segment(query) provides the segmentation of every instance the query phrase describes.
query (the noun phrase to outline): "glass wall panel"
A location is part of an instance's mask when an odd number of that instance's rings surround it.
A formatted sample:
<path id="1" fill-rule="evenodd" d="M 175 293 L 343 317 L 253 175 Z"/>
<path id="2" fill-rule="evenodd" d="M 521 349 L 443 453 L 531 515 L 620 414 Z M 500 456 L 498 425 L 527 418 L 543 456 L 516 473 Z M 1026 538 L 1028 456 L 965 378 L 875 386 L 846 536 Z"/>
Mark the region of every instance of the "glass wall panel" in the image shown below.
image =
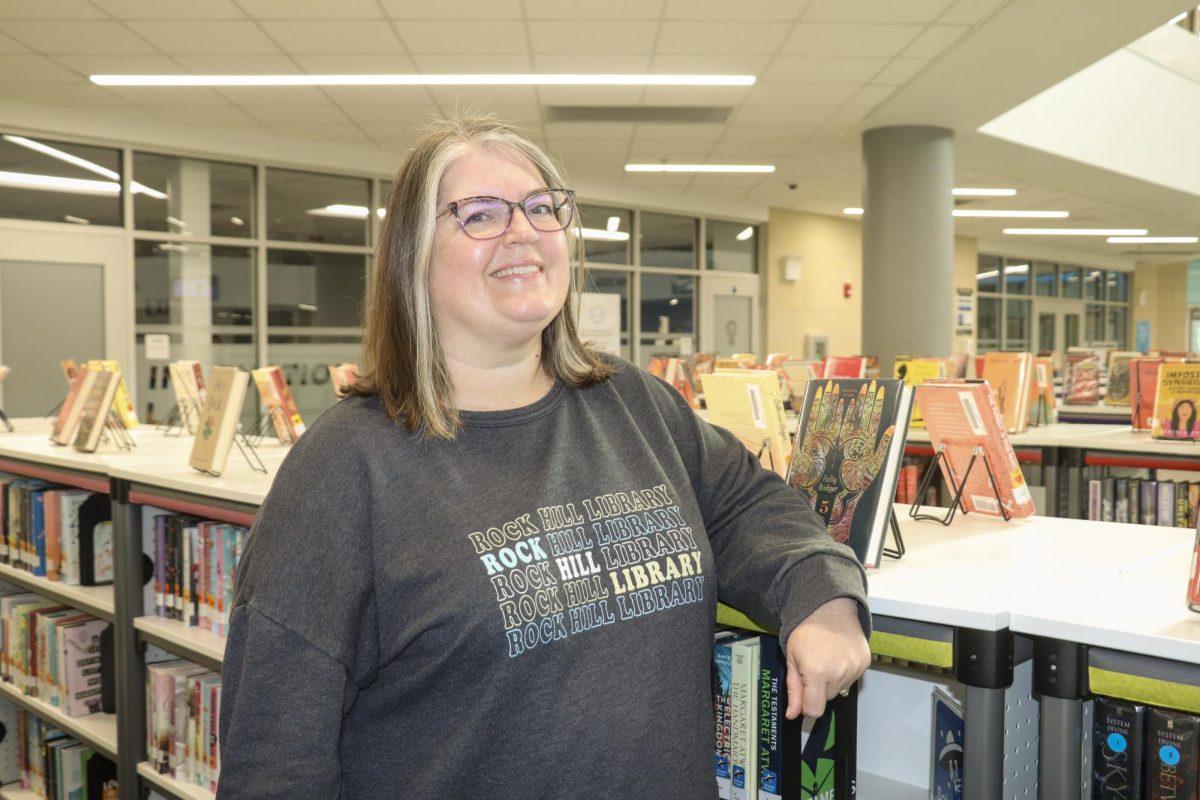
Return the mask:
<path id="1" fill-rule="evenodd" d="M 650 212 L 640 212 L 640 263 L 644 266 L 669 267 L 692 269 L 697 267 L 697 254 L 698 222 L 697 218 Z"/>
<path id="2" fill-rule="evenodd" d="M 1060 269 L 1060 273 L 1063 298 L 1082 298 L 1082 269 L 1077 266 L 1062 265 Z"/>
<path id="3" fill-rule="evenodd" d="M 1129 298 L 1129 285 L 1128 274 L 1122 271 L 1110 270 L 1107 274 L 1106 286 L 1107 288 L 1107 297 L 1108 301 L 1128 302 Z"/>
<path id="4" fill-rule="evenodd" d="M 759 226 L 708 219 L 705 223 L 705 269 L 712 269 L 752 273 L 757 272 L 758 234 Z"/>
<path id="5" fill-rule="evenodd" d="M 367 179 L 290 170 L 268 168 L 266 173 L 267 215 L 267 239 L 353 245 L 366 245 L 369 196 L 369 183 Z"/>
<path id="6" fill-rule="evenodd" d="M 0 137 L 0 217 L 85 225 L 121 226 L 122 222 L 121 186 L 121 154 L 119 149 L 75 144 L 37 138 L 5 134 Z"/>
<path id="7" fill-rule="evenodd" d="M 254 257 L 252 248 L 138 240 L 134 242 L 135 316 L 139 379 L 144 383 L 137 390 L 149 421 L 165 418 L 175 401 L 166 370 L 169 362 L 183 359 L 200 361 L 206 372 L 214 365 L 236 366 L 248 370 L 256 366 L 253 329 L 254 317 Z M 168 359 L 148 361 L 142 345 L 149 334 L 169 335 L 170 350 Z M 251 410 L 244 415 L 243 422 L 254 420 L 253 402 L 246 402 Z"/>
<path id="8" fill-rule="evenodd" d="M 642 361 L 653 355 L 680 355 L 681 337 L 689 337 L 694 344 L 695 326 L 695 297 L 696 281 L 695 277 L 645 273 L 640 276 L 640 340 Z"/>
<path id="9" fill-rule="evenodd" d="M 255 237 L 254 206 L 254 166 L 137 152 L 134 156 L 133 186 L 134 222 L 137 229 L 198 236 Z"/>
<path id="10" fill-rule="evenodd" d="M 593 269 L 589 268 L 586 273 L 584 291 L 591 292 L 616 294 L 620 296 L 621 356 L 627 359 L 632 359 L 629 331 L 630 273 L 616 270 Z"/>
<path id="11" fill-rule="evenodd" d="M 1026 259 L 1018 259 L 1004 258 L 1005 294 L 1029 295 L 1031 283 L 1030 276 L 1030 261 Z"/>
<path id="12" fill-rule="evenodd" d="M 1004 349 L 1010 351 L 1030 351 L 1030 319 L 1031 301 L 1027 300 L 1005 299 L 1005 316 Z"/>
<path id="13" fill-rule="evenodd" d="M 997 297 L 980 296 L 979 301 L 979 307 L 977 341 L 978 352 L 983 353 L 1000 349 L 1000 314 L 1001 300 Z"/>
<path id="14" fill-rule="evenodd" d="M 306 423 L 334 401 L 333 387 L 329 385 L 328 365 L 346 361 L 359 362 L 361 334 L 359 311 L 363 301 L 368 255 L 270 249 L 267 256 L 267 337 L 267 363 L 280 366 L 288 380 Z"/>
<path id="15" fill-rule="evenodd" d="M 1034 291 L 1037 296 L 1053 297 L 1058 295 L 1058 286 L 1057 263 L 1042 261 L 1033 261 L 1032 266 L 1034 273 Z"/>
<path id="16" fill-rule="evenodd" d="M 1084 298 L 1091 300 L 1104 300 L 1106 297 L 1105 287 L 1106 281 L 1106 275 L 1103 270 L 1091 269 L 1085 269 L 1083 281 L 1084 287 Z"/>
<path id="17" fill-rule="evenodd" d="M 577 207 L 581 216 L 581 223 L 587 261 L 597 263 L 622 264 L 631 264 L 630 243 L 632 224 L 632 211 L 625 209 L 587 203 L 580 203 Z"/>
<path id="18" fill-rule="evenodd" d="M 1096 342 L 1105 340 L 1105 305 L 1088 303 L 1085 308 L 1085 342 L 1089 345 Z"/>
<path id="19" fill-rule="evenodd" d="M 1128 308 L 1123 305 L 1110 305 L 1107 309 L 1108 322 L 1107 329 L 1107 339 L 1118 343 L 1118 349 L 1128 349 Z"/>
<path id="20" fill-rule="evenodd" d="M 977 292 L 989 292 L 996 293 L 1001 291 L 999 277 L 1002 260 L 1000 257 L 980 254 L 977 260 Z"/>

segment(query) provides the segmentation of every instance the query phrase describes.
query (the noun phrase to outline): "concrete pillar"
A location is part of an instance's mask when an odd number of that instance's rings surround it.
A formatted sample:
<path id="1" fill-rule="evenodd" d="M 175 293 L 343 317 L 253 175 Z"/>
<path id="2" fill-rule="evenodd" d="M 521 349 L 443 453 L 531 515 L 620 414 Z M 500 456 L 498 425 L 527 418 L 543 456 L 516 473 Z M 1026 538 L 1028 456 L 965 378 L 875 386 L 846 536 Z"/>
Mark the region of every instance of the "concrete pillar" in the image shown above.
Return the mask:
<path id="1" fill-rule="evenodd" d="M 890 379 L 896 354 L 943 356 L 951 352 L 953 336 L 953 262 L 954 240 L 952 191 L 954 174 L 953 133 L 947 129 L 925 126 L 898 126 L 872 129 L 863 133 L 864 193 L 863 240 L 863 352 L 879 356 L 881 375 Z"/>

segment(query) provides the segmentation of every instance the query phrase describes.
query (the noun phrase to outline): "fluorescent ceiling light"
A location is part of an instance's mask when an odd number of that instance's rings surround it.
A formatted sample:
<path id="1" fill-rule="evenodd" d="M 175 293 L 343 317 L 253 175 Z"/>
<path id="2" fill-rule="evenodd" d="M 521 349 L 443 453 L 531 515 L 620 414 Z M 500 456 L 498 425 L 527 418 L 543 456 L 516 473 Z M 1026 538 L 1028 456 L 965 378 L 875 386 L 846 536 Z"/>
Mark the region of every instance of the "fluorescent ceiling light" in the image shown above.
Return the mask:
<path id="1" fill-rule="evenodd" d="M 1188 13 L 1186 11 L 1180 13 L 1168 21 L 1167 25 L 1174 25 L 1180 22 L 1186 18 Z"/>
<path id="2" fill-rule="evenodd" d="M 29 189 L 66 192 L 91 195 L 118 195 L 121 187 L 117 182 L 85 179 L 68 178 L 35 174 L 0 171 L 0 185 Z"/>
<path id="3" fill-rule="evenodd" d="M 1004 228 L 1003 233 L 1009 235 L 1037 235 L 1060 236 L 1144 236 L 1148 231 L 1144 229 L 1065 228 Z"/>
<path id="4" fill-rule="evenodd" d="M 1069 217 L 1069 212 L 1065 211 L 1035 210 L 1002 210 L 980 209 L 956 209 L 952 211 L 952 216 L 957 217 L 980 218 L 1065 218 Z"/>
<path id="5" fill-rule="evenodd" d="M 996 270 L 989 270 L 984 272 L 978 273 L 976 275 L 977 280 L 982 279 L 988 279 L 998 277 L 1000 271 Z"/>
<path id="6" fill-rule="evenodd" d="M 739 241 L 745 241 L 749 239 L 753 236 L 754 232 L 753 226 L 748 226 L 737 234 L 735 238 Z"/>
<path id="7" fill-rule="evenodd" d="M 1112 236 L 1107 239 L 1107 243 L 1118 244 L 1192 244 L 1200 242 L 1200 237 L 1194 236 Z"/>
<path id="8" fill-rule="evenodd" d="M 67 214 L 69 215 L 64 215 L 64 221 L 76 224 L 86 225 L 90 224 L 90 220 L 80 217 Z"/>
<path id="9" fill-rule="evenodd" d="M 606 221 L 606 230 L 610 232 L 614 232 L 619 230 L 621 222 L 621 218 L 618 216 L 609 216 Z"/>
<path id="10" fill-rule="evenodd" d="M 386 208 L 382 207 L 376 208 L 376 213 L 377 217 L 381 220 L 385 217 L 386 213 Z"/>
<path id="11" fill-rule="evenodd" d="M 1003 271 L 1007 274 L 1013 274 L 1028 273 L 1029 269 L 1029 264 L 1007 265 Z M 989 270 L 975 274 L 977 280 L 995 278 L 999 276 L 999 270 Z"/>
<path id="12" fill-rule="evenodd" d="M 1017 194 L 1016 189 L 1007 188 L 952 188 L 952 196 L 971 197 L 982 197 L 1013 196 Z"/>
<path id="13" fill-rule="evenodd" d="M 583 239 L 597 241 L 628 241 L 630 237 L 630 233 L 620 231 L 595 229 L 593 228 L 580 228 L 580 234 Z"/>
<path id="14" fill-rule="evenodd" d="M 1029 269 L 1029 264 L 1017 264 L 1013 265 L 1007 265 L 1004 270 L 1006 274 L 1019 273 L 1028 273 Z"/>
<path id="15" fill-rule="evenodd" d="M 848 207 L 843 209 L 843 214 L 850 215 L 864 215 L 864 209 L 857 207 Z"/>
<path id="16" fill-rule="evenodd" d="M 230 218 L 231 223 L 238 226 L 242 226 L 245 224 L 243 219 L 236 216 Z"/>
<path id="17" fill-rule="evenodd" d="M 740 165 L 702 164 L 625 164 L 625 171 L 630 172 L 665 173 L 771 173 L 775 171 L 774 165 L 756 165 L 744 164 Z"/>
<path id="18" fill-rule="evenodd" d="M 309 209 L 304 212 L 310 215 L 343 218 L 366 219 L 369 213 L 369 209 L 365 206 L 361 206 L 344 204 L 332 204 L 322 208 Z"/>
<path id="19" fill-rule="evenodd" d="M 120 175 L 116 172 L 83 158 L 58 149 L 46 144 L 25 137 L 12 135 L 3 135 L 3 139 L 12 143 L 35 151 L 73 165 L 118 183 L 120 182 Z M 162 200 L 167 199 L 167 195 L 136 182 L 131 181 L 130 190 L 135 194 L 141 193 Z"/>
<path id="20" fill-rule="evenodd" d="M 751 75 L 677 74 L 403 74 L 247 75 L 141 75 L 95 74 L 89 77 L 94 84 L 109 86 L 227 86 L 379 86 L 484 85 L 631 86 L 751 86 L 757 78 Z"/>

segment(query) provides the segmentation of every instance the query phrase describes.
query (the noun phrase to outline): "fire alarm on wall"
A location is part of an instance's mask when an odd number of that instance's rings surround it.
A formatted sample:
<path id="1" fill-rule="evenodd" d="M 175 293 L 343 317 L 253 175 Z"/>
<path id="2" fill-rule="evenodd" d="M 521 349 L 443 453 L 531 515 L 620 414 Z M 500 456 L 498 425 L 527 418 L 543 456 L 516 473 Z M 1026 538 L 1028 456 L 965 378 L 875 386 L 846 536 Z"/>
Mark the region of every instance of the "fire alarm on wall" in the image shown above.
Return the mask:
<path id="1" fill-rule="evenodd" d="M 844 298 L 852 298 L 852 284 L 847 282 L 848 283 L 843 283 L 843 294 Z"/>

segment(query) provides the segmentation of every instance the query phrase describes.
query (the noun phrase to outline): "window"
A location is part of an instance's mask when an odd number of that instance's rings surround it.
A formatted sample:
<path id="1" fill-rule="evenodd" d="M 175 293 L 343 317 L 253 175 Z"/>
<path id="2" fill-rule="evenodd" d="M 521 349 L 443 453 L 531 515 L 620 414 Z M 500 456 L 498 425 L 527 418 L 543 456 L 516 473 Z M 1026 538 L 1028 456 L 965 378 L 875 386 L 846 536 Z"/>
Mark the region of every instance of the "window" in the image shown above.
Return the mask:
<path id="1" fill-rule="evenodd" d="M 28 220 L 89 225 L 122 226 L 121 173 L 121 153 L 119 149 L 84 145 L 6 134 L 0 137 L 0 217 Z M 144 187 L 144 191 L 162 193 L 152 187 Z"/>
<path id="2" fill-rule="evenodd" d="M 1018 259 L 1004 258 L 1005 293 L 1011 295 L 1030 295 L 1030 262 L 1026 259 Z"/>
<path id="3" fill-rule="evenodd" d="M 1106 275 L 1105 271 L 1096 269 L 1087 269 L 1084 273 L 1083 283 L 1084 289 L 1084 298 L 1090 300 L 1102 300 L 1106 299 Z"/>
<path id="4" fill-rule="evenodd" d="M 1034 277 L 1034 292 L 1036 296 L 1054 297 L 1058 295 L 1058 267 L 1055 263 L 1043 261 L 1033 261 L 1032 266 Z"/>
<path id="5" fill-rule="evenodd" d="M 254 214 L 254 166 L 143 153 L 133 155 L 134 207 L 134 225 L 140 230 L 197 236 L 254 237 L 256 232 Z M 136 191 L 138 186 L 158 188 L 153 191 Z"/>
<path id="6" fill-rule="evenodd" d="M 1062 297 L 1066 298 L 1077 299 L 1082 297 L 1082 271 L 1081 267 L 1062 265 L 1060 273 L 1062 285 Z"/>
<path id="7" fill-rule="evenodd" d="M 352 245 L 366 245 L 369 198 L 369 183 L 368 179 L 270 168 L 266 171 L 267 238 L 275 240 Z"/>
<path id="8" fill-rule="evenodd" d="M 1107 298 L 1109 301 L 1124 302 L 1129 302 L 1129 283 L 1127 273 L 1121 271 L 1111 270 L 1107 274 L 1107 279 L 1106 283 L 1107 291 Z"/>
<path id="9" fill-rule="evenodd" d="M 1001 286 L 999 278 L 1002 261 L 1001 257 L 986 255 L 978 255 L 976 279 L 977 283 L 977 291 L 983 293 L 997 293 L 1001 291 Z"/>
<path id="10" fill-rule="evenodd" d="M 705 268 L 751 273 L 757 272 L 758 226 L 710 219 L 705 221 Z"/>
<path id="11" fill-rule="evenodd" d="M 627 359 L 631 359 L 631 349 L 629 332 L 630 272 L 615 270 L 594 269 L 588 268 L 584 285 L 584 291 L 591 292 L 616 294 L 620 296 L 621 356 Z"/>
<path id="12" fill-rule="evenodd" d="M 1005 303 L 1005 314 L 1004 349 L 1010 351 L 1030 351 L 1030 310 L 1031 304 L 1030 300 L 1006 298 Z"/>
<path id="13" fill-rule="evenodd" d="M 640 299 L 642 360 L 651 355 L 680 355 L 683 338 L 694 341 L 695 324 L 694 305 L 696 282 L 695 277 L 648 273 L 640 275 Z"/>
<path id="14" fill-rule="evenodd" d="M 630 243 L 633 213 L 629 210 L 581 202 L 578 206 L 587 261 L 592 263 L 631 264 Z"/>
<path id="15" fill-rule="evenodd" d="M 1000 310 L 1001 300 L 997 297 L 980 296 L 979 301 L 979 307 L 977 337 L 977 344 L 978 352 L 982 353 L 1000 349 Z"/>
<path id="16" fill-rule="evenodd" d="M 641 212 L 640 265 L 647 266 L 695 269 L 697 265 L 696 255 L 698 222 L 697 218 L 650 212 Z"/>

